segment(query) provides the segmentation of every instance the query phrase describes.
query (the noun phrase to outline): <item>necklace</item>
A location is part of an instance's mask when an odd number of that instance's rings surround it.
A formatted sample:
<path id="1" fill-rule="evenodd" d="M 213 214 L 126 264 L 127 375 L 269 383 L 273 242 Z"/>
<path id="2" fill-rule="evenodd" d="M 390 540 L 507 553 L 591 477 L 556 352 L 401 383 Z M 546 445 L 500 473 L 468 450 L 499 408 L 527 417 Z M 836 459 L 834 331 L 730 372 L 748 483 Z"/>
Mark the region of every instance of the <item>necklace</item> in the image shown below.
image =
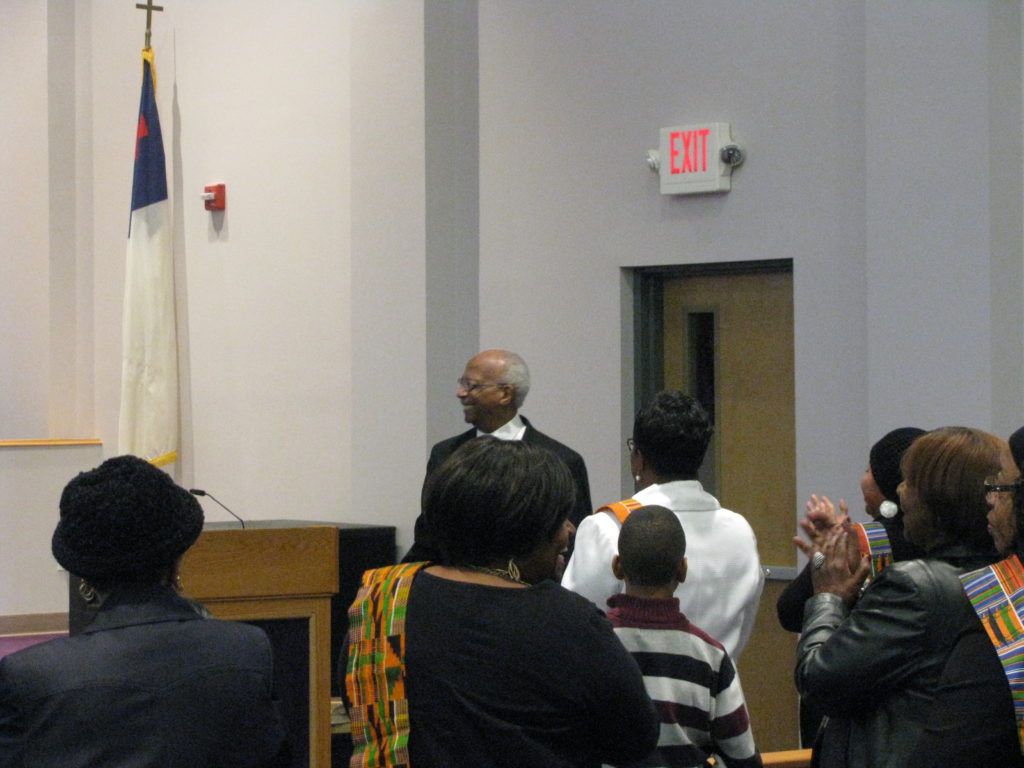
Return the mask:
<path id="1" fill-rule="evenodd" d="M 519 570 L 514 561 L 510 559 L 507 569 L 498 569 L 472 565 L 461 566 L 468 570 L 488 574 L 519 584 L 529 586 L 528 582 L 521 579 Z"/>

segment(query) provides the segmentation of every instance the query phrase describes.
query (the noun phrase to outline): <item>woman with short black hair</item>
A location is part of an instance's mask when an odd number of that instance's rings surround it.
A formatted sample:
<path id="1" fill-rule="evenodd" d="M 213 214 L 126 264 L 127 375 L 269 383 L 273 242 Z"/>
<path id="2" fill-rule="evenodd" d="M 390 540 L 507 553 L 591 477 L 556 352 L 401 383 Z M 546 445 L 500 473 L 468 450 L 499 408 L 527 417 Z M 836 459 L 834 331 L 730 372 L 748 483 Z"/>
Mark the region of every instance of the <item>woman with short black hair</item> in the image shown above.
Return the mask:
<path id="1" fill-rule="evenodd" d="M 483 437 L 464 444 L 431 477 L 424 492 L 424 515 L 441 555 L 436 563 L 405 564 L 367 572 L 351 611 L 346 686 L 357 764 L 369 754 L 386 754 L 391 763 L 426 768 L 456 765 L 553 768 L 627 762 L 644 757 L 655 745 L 659 727 L 637 666 L 619 642 L 606 618 L 590 603 L 557 584 L 570 534 L 574 487 L 568 470 L 556 455 L 526 443 Z"/>
<path id="2" fill-rule="evenodd" d="M 627 440 L 631 472 L 637 487 L 631 498 L 605 505 L 580 522 L 573 553 L 562 580 L 563 586 L 587 598 L 600 608 L 606 607 L 608 598 L 623 591 L 623 583 L 614 577 L 609 565 L 617 550 L 619 532 L 631 509 L 646 505 L 664 506 L 674 512 L 687 534 L 690 568 L 686 587 L 677 591 L 681 611 L 693 622 L 722 643 L 734 661 L 738 661 L 754 627 L 764 581 L 755 533 L 742 514 L 725 508 L 700 482 L 697 476 L 714 431 L 710 415 L 694 397 L 674 389 L 658 392 L 647 406 L 636 412 L 631 439 Z"/>
<path id="3" fill-rule="evenodd" d="M 550 557 L 552 545 L 570 537 L 574 530 L 568 519 L 575 503 L 575 488 L 571 476 L 560 459 L 549 452 L 518 441 L 506 441 L 511 445 L 489 445 L 498 438 L 480 438 L 484 445 L 461 451 L 452 459 L 444 472 L 428 478 L 424 491 L 424 519 L 440 553 L 435 564 L 459 571 L 483 572 L 506 569 L 520 573 L 523 580 L 531 584 L 558 578 L 565 563 L 559 560 L 565 548 L 557 548 Z"/>

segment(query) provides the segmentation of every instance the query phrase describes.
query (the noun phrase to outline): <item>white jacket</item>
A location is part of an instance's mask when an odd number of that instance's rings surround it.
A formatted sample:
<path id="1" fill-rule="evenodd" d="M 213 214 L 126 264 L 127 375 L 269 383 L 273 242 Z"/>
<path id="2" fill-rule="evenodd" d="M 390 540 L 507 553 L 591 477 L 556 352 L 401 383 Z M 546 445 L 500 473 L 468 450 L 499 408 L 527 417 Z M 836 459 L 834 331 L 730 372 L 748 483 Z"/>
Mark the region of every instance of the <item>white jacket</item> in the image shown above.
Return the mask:
<path id="1" fill-rule="evenodd" d="M 690 621 L 721 642 L 734 660 L 738 659 L 753 629 L 764 580 L 753 530 L 743 516 L 726 509 L 695 480 L 651 485 L 632 496 L 641 504 L 665 506 L 676 513 L 686 534 L 688 567 L 687 579 L 675 592 L 681 610 Z M 623 584 L 612 574 L 611 561 L 616 552 L 620 523 L 610 512 L 600 512 L 585 518 L 576 531 L 574 550 L 561 581 L 563 586 L 589 599 L 603 609 L 609 596 L 623 591 Z"/>

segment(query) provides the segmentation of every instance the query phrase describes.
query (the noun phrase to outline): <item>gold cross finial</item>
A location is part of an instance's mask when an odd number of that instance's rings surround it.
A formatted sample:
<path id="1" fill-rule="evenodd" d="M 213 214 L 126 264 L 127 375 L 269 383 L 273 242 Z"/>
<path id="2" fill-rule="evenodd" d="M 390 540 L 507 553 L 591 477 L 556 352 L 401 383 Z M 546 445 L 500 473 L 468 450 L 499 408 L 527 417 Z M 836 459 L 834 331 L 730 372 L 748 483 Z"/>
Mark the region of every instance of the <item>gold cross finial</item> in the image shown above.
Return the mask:
<path id="1" fill-rule="evenodd" d="M 136 8 L 146 10 L 147 14 L 146 21 L 145 49 L 150 49 L 152 11 L 164 11 L 163 7 L 154 5 L 152 0 L 147 0 L 146 3 L 136 3 Z"/>

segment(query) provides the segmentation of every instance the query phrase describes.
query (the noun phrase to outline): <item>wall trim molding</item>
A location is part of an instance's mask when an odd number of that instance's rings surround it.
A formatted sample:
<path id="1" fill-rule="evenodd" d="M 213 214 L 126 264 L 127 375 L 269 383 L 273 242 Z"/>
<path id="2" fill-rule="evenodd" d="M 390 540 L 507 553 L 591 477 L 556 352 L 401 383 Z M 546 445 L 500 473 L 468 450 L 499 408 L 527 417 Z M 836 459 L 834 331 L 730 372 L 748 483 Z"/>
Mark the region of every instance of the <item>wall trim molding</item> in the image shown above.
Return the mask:
<path id="1" fill-rule="evenodd" d="M 102 445 L 102 441 L 98 438 L 83 438 L 81 439 L 24 439 L 0 440 L 0 448 L 37 447 L 56 447 L 79 446 L 89 446 Z"/>
<path id="2" fill-rule="evenodd" d="M 60 613 L 28 614 L 0 616 L 0 636 L 9 635 L 68 632 L 68 612 Z"/>

